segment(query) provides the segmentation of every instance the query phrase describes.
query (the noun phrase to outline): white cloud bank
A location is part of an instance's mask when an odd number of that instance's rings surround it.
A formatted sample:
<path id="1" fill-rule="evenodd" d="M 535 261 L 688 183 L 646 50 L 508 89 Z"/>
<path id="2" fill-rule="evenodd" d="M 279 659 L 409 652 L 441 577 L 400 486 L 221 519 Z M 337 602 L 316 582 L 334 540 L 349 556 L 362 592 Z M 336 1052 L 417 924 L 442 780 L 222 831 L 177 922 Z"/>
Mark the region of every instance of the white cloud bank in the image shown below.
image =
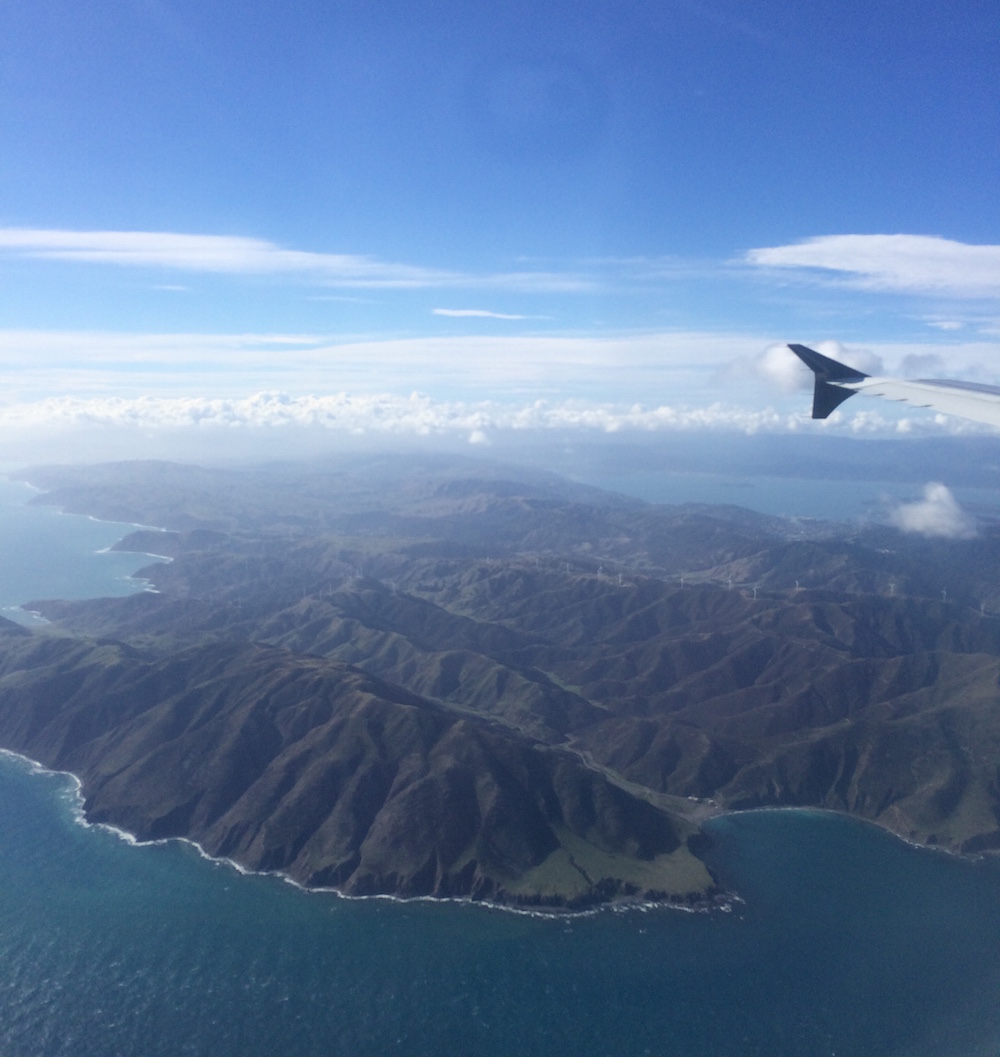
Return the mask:
<path id="1" fill-rule="evenodd" d="M 71 429 L 77 427 L 121 427 L 135 429 L 271 429 L 287 427 L 318 428 L 354 433 L 395 434 L 467 433 L 472 443 L 483 443 L 492 431 L 582 429 L 611 433 L 628 429 L 648 431 L 719 429 L 748 433 L 787 428 L 806 416 L 783 415 L 770 408 L 754 411 L 715 404 L 704 408 L 626 406 L 577 402 L 550 403 L 541 400 L 513 406 L 490 401 L 467 402 L 435 400 L 424 394 L 337 394 L 297 396 L 276 392 L 267 392 L 240 399 L 185 398 L 181 397 L 97 398 L 58 397 L 0 408 L 0 433 L 26 429 Z"/>
<path id="2" fill-rule="evenodd" d="M 877 291 L 888 291 L 918 294 L 940 294 L 959 297 L 1000 297 L 1000 245 L 973 245 L 935 236 L 899 234 L 849 235 L 820 236 L 792 245 L 752 249 L 746 255 L 746 263 L 761 267 L 828 272 L 845 276 L 852 286 Z"/>
<path id="3" fill-rule="evenodd" d="M 923 500 L 902 504 L 893 511 L 889 518 L 890 523 L 905 532 L 931 537 L 965 539 L 974 537 L 976 533 L 974 521 L 959 505 L 950 490 L 944 484 L 932 482 L 925 486 Z"/>
<path id="4" fill-rule="evenodd" d="M 307 430 L 316 436 L 333 429 L 348 433 L 471 436 L 484 443 L 506 430 L 709 431 L 752 433 L 827 432 L 850 436 L 931 436 L 992 433 L 990 427 L 858 395 L 823 422 L 810 421 L 811 401 L 806 391 L 785 395 L 783 388 L 811 387 L 811 375 L 786 348 L 747 334 L 682 332 L 604 336 L 476 335 L 358 341 L 306 333 L 142 333 L 82 331 L 0 330 L 0 447 L 26 447 L 48 430 L 64 436 L 82 430 L 215 431 Z M 968 366 L 996 359 L 996 344 L 949 346 L 945 372 L 956 377 L 958 363 Z M 924 372 L 930 367 L 924 345 L 877 347 L 896 366 L 904 361 Z M 874 354 L 819 342 L 819 350 L 878 374 Z"/>
<path id="5" fill-rule="evenodd" d="M 228 274 L 297 274 L 333 286 L 366 288 L 487 287 L 556 292 L 590 289 L 591 282 L 580 276 L 547 272 L 510 272 L 478 276 L 450 271 L 381 261 L 369 256 L 325 253 L 285 249 L 269 241 L 250 237 L 142 231 L 81 231 L 0 227 L 0 253 L 25 257 L 76 262 Z"/>
<path id="6" fill-rule="evenodd" d="M 580 400 L 519 402 L 438 400 L 419 392 L 406 395 L 339 392 L 321 395 L 294 395 L 272 391 L 241 398 L 178 397 L 55 397 L 0 407 L 0 447 L 24 445 L 34 436 L 72 436 L 75 432 L 132 433 L 260 434 L 336 432 L 358 436 L 463 436 L 474 444 L 484 444 L 504 432 L 584 431 L 598 433 L 726 432 L 736 434 L 823 432 L 850 436 L 931 435 L 984 432 L 987 428 L 961 422 L 958 430 L 946 416 L 893 420 L 863 410 L 849 416 L 838 410 L 825 421 L 812 422 L 808 408 L 789 413 L 770 407 L 751 409 L 718 402 L 705 406 L 619 404 Z M 922 503 L 901 508 L 899 525 L 909 531 L 924 531 L 911 525 L 935 523 L 929 512 L 937 511 L 941 524 L 947 524 L 948 500 L 936 491 Z"/>

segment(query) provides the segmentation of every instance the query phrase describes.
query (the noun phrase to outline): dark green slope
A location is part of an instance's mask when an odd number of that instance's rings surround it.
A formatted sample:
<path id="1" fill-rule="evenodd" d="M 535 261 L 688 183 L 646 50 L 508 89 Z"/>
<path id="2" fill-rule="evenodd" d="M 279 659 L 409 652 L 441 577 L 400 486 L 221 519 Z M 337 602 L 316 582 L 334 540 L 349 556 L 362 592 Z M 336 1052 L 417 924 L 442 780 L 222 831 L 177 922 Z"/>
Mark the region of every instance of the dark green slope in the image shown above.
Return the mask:
<path id="1" fill-rule="evenodd" d="M 911 838 L 969 851 L 998 840 L 991 750 L 968 754 L 959 778 L 948 778 L 958 765 L 947 728 L 956 709 L 973 731 L 970 744 L 990 747 L 1000 716 L 996 663 L 1000 648 L 998 621 L 939 601 L 801 591 L 751 597 L 746 591 L 643 580 L 619 585 L 605 577 L 519 567 L 519 563 L 475 560 L 435 566 L 433 597 L 461 607 L 461 612 L 371 580 L 347 583 L 337 590 L 270 609 L 160 596 L 40 607 L 68 627 L 116 635 L 144 646 L 237 637 L 346 662 L 468 717 L 488 719 L 531 739 L 570 746 L 590 762 L 657 793 L 714 800 L 725 805 L 811 804 L 846 810 L 878 821 Z M 869 748 L 886 740 L 907 746 L 899 759 Z M 963 794 L 943 800 L 937 789 L 961 781 Z M 415 562 L 411 577 L 417 590 L 430 581 Z"/>
<path id="2" fill-rule="evenodd" d="M 465 720 L 414 695 L 343 664 L 243 642 L 192 647 L 159 659 L 144 657 L 126 646 L 18 633 L 0 636 L 0 744 L 81 776 L 89 819 L 114 824 L 146 840 L 185 835 L 213 854 L 230 858 L 251 869 L 281 871 L 306 885 L 335 886 L 350 894 L 461 896 L 527 905 L 582 906 L 621 896 L 698 901 L 712 896 L 712 878 L 686 846 L 695 828 L 617 787 L 573 757 L 541 751 L 501 730 Z"/>

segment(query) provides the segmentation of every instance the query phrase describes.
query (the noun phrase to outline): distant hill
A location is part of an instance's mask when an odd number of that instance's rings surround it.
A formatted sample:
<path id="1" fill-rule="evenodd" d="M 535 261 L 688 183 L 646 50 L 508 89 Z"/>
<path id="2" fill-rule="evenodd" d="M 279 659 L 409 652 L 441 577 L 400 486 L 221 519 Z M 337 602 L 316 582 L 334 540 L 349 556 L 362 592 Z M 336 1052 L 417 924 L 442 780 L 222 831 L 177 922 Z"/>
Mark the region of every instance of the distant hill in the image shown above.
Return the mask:
<path id="1" fill-rule="evenodd" d="M 505 469 L 483 476 L 443 461 L 427 470 L 397 461 L 357 467 L 296 466 L 226 471 L 148 463 L 32 470 L 26 476 L 73 510 L 169 528 L 135 533 L 118 546 L 174 557 L 142 571 L 160 592 L 118 599 L 31 602 L 53 625 L 30 636 L 10 624 L 0 637 L 0 743 L 81 775 L 88 815 L 148 837 L 189 835 L 213 854 L 349 892 L 468 896 L 510 903 L 576 907 L 622 897 L 702 902 L 717 894 L 701 855 L 700 820 L 718 809 L 810 804 L 863 816 L 913 840 L 970 854 L 1000 847 L 1000 619 L 991 615 L 1000 591 L 996 538 L 920 542 L 887 528 L 786 521 L 732 508 L 655 507 L 533 473 L 526 480 Z"/>

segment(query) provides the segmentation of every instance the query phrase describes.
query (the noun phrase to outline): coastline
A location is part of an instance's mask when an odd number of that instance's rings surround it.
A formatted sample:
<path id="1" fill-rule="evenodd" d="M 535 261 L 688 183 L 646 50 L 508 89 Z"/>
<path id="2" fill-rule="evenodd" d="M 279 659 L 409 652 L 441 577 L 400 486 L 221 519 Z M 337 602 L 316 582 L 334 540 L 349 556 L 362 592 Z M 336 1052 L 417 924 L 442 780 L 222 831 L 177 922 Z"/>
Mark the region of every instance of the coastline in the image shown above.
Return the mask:
<path id="1" fill-rule="evenodd" d="M 114 824 L 90 821 L 86 815 L 82 780 L 72 772 L 50 768 L 26 754 L 0 747 L 0 756 L 15 761 L 31 774 L 69 779 L 70 811 L 74 823 L 86 829 L 103 829 L 125 844 L 137 848 L 180 843 L 192 848 L 199 857 L 214 866 L 230 869 L 241 876 L 270 878 L 288 885 L 304 895 L 328 896 L 352 902 L 383 901 L 402 905 L 421 904 L 460 906 L 549 921 L 592 918 L 607 914 L 653 913 L 663 911 L 700 915 L 716 913 L 733 914 L 746 900 L 736 891 L 725 891 L 699 904 L 630 899 L 626 898 L 581 908 L 514 905 L 469 897 L 403 896 L 392 893 L 381 893 L 362 895 L 347 894 L 334 887 L 304 885 L 281 871 L 261 871 L 250 869 L 230 857 L 210 855 L 195 839 L 179 836 L 145 840 Z M 921 844 L 897 833 L 884 824 L 859 816 L 826 808 L 805 806 L 785 807 L 767 806 L 737 810 L 721 809 L 711 817 L 716 820 L 747 815 L 776 814 L 822 815 L 868 825 L 921 852 L 935 852 L 953 860 L 975 862 L 996 858 L 988 852 L 967 854 L 932 845 Z"/>
<path id="2" fill-rule="evenodd" d="M 419 903 L 470 907 L 545 920 L 588 918 L 609 913 L 648 913 L 666 910 L 691 914 L 732 913 L 746 901 L 737 891 L 723 891 L 707 900 L 693 904 L 667 900 L 640 900 L 627 897 L 585 907 L 536 906 L 511 904 L 467 897 L 422 895 L 402 896 L 394 893 L 348 894 L 335 887 L 305 885 L 279 870 L 269 871 L 254 870 L 229 857 L 211 855 L 194 839 L 184 836 L 144 839 L 112 823 L 94 822 L 86 817 L 82 780 L 72 772 L 51 768 L 23 753 L 0 746 L 0 755 L 24 765 L 29 773 L 69 779 L 72 799 L 70 809 L 74 823 L 84 828 L 105 830 L 127 845 L 138 848 L 180 843 L 191 847 L 199 857 L 215 866 L 231 869 L 241 876 L 275 879 L 306 895 L 325 895 L 352 902 L 378 900 L 405 905 Z M 717 808 L 706 822 L 748 815 L 789 813 L 828 816 L 870 826 L 919 851 L 937 853 L 949 859 L 968 862 L 978 862 L 998 858 L 990 852 L 964 853 L 939 846 L 920 843 L 898 833 L 883 823 L 846 812 L 815 806 L 766 806 L 755 808 L 735 809 Z"/>
<path id="3" fill-rule="evenodd" d="M 81 517 L 94 523 L 125 526 L 132 530 L 159 532 L 168 532 L 173 531 L 162 526 L 100 517 L 83 510 L 74 510 L 56 503 L 38 502 L 43 496 L 52 495 L 52 489 L 43 487 L 34 483 L 27 477 L 19 476 L 24 470 L 6 472 L 1 475 L 7 480 L 24 486 L 36 493 L 25 505 L 42 506 L 53 510 L 60 515 Z M 111 550 L 115 544 L 111 544 L 106 550 Z M 125 533 L 120 539 L 129 534 Z M 153 555 L 160 558 L 165 556 Z"/>
<path id="4" fill-rule="evenodd" d="M 885 822 L 849 812 L 820 806 L 802 805 L 763 805 L 765 806 L 735 809 L 729 808 L 721 808 L 714 814 L 706 818 L 708 822 L 729 817 L 750 814 L 781 813 L 795 812 L 807 815 L 826 815 L 869 826 L 889 835 L 903 844 L 920 851 L 940 854 L 947 858 L 971 863 L 1000 858 L 1000 849 L 988 849 L 972 852 L 965 852 L 939 844 L 923 843 L 899 832 Z"/>
<path id="5" fill-rule="evenodd" d="M 51 768 L 27 755 L 1 746 L 0 756 L 26 765 L 28 773 L 69 779 L 73 802 L 70 808 L 74 823 L 86 829 L 100 829 L 108 832 L 127 845 L 138 848 L 181 843 L 194 849 L 201 858 L 216 866 L 230 868 L 242 876 L 272 878 L 280 881 L 307 895 L 327 895 L 350 901 L 380 900 L 402 904 L 424 903 L 466 906 L 548 920 L 554 919 L 592 917 L 607 913 L 655 912 L 660 910 L 677 911 L 690 914 L 731 913 L 735 905 L 744 902 L 737 893 L 725 892 L 700 904 L 679 903 L 667 900 L 655 901 L 624 898 L 581 908 L 508 904 L 470 897 L 402 896 L 391 893 L 378 893 L 367 895 L 348 894 L 334 887 L 304 885 L 282 871 L 260 871 L 251 869 L 228 857 L 211 855 L 194 839 L 183 835 L 145 840 L 114 824 L 89 820 L 86 815 L 82 780 L 73 772 Z"/>
<path id="6" fill-rule="evenodd" d="M 113 581 L 121 583 L 128 582 L 131 588 L 125 594 L 159 593 L 152 581 L 145 577 L 136 575 L 148 562 L 142 562 L 143 557 L 158 563 L 169 564 L 175 559 L 171 556 L 153 552 L 122 548 L 118 546 L 135 531 L 165 533 L 171 531 L 165 528 L 132 522 L 109 520 L 81 511 L 74 511 L 58 505 L 35 502 L 41 497 L 51 493 L 27 478 L 17 476 L 17 471 L 9 471 L 2 475 L 5 480 L 17 486 L 23 486 L 35 494 L 16 501 L 14 505 L 24 508 L 46 509 L 58 516 L 77 517 L 98 525 L 107 525 L 123 531 L 111 541 L 89 552 L 95 555 L 134 555 L 138 564 L 131 572 L 114 574 Z M 25 626 L 38 628 L 52 623 L 37 611 L 25 608 L 32 600 L 47 597 L 36 591 L 22 603 L 11 602 L 0 607 L 0 613 L 10 614 L 8 618 L 20 622 L 26 617 Z M 103 594 L 88 595 L 82 597 L 117 597 Z"/>

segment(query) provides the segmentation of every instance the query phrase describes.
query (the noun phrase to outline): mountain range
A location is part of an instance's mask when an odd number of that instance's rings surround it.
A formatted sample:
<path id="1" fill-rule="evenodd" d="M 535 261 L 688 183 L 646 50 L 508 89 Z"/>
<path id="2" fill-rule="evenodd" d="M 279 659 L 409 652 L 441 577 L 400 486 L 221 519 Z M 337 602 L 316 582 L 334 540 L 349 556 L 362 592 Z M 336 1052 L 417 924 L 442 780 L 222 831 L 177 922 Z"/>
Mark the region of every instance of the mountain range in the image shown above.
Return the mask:
<path id="1" fill-rule="evenodd" d="M 892 528 L 773 518 L 732 507 L 654 506 L 542 474 L 449 459 L 431 463 L 372 456 L 363 460 L 231 469 L 140 463 L 34 468 L 23 475 L 46 492 L 37 500 L 102 518 L 144 524 L 117 548 L 167 557 L 140 570 L 155 590 L 123 598 L 29 603 L 51 623 L 32 633 L 6 621 L 0 629 L 0 744 L 81 777 L 87 815 L 149 839 L 188 836 L 213 855 L 346 893 L 475 898 L 514 905 L 576 908 L 624 898 L 706 905 L 721 894 L 703 856 L 709 843 L 699 824 L 720 810 L 807 805 L 851 813 L 917 842 L 967 854 L 1000 848 L 1000 620 L 992 614 L 1000 593 L 997 531 L 986 525 L 974 539 L 924 540 Z"/>

